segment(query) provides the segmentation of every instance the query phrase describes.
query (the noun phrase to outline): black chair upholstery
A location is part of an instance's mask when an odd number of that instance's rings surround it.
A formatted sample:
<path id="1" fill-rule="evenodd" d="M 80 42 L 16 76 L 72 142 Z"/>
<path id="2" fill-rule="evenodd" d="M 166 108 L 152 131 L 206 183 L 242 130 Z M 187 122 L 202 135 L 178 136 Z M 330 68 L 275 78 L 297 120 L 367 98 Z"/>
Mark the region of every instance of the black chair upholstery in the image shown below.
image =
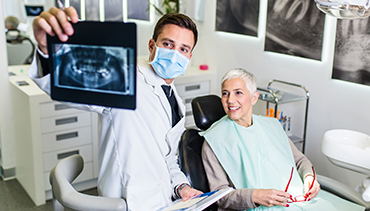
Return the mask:
<path id="1" fill-rule="evenodd" d="M 219 97 L 215 95 L 207 95 L 205 96 L 198 97 L 194 99 L 193 98 L 192 104 L 193 114 L 196 125 L 196 126 L 202 130 L 207 130 L 213 123 L 217 121 L 226 114 L 223 108 L 220 97 Z"/>
<path id="2" fill-rule="evenodd" d="M 180 156 L 179 162 L 181 170 L 185 173 L 190 182 L 192 187 L 204 192 L 210 192 L 207 179 L 202 161 L 201 154 L 202 147 L 204 140 L 204 138 L 198 135 L 199 130 L 193 129 L 188 129 L 183 133 L 179 147 L 179 158 Z"/>
<path id="3" fill-rule="evenodd" d="M 181 169 L 187 177 L 190 183 L 194 188 L 204 192 L 209 192 L 209 186 L 208 182 L 202 161 L 201 153 L 204 140 L 204 138 L 199 135 L 200 130 L 196 129 L 187 129 L 183 134 L 179 146 L 179 164 Z M 194 98 L 192 102 L 193 116 L 197 127 L 203 130 L 207 129 L 215 122 L 225 115 L 225 113 L 222 106 L 220 97 L 213 95 L 209 95 L 205 96 Z M 218 209 L 216 204 L 214 204 L 205 210 L 213 211 Z"/>

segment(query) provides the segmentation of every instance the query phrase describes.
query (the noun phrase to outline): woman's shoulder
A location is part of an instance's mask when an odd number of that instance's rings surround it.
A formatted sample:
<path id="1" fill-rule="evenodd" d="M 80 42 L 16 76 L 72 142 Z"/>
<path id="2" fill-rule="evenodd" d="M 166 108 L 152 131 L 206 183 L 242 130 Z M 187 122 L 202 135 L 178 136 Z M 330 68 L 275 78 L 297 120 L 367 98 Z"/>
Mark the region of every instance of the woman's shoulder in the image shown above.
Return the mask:
<path id="1" fill-rule="evenodd" d="M 275 133 L 283 131 L 281 125 L 281 124 L 277 119 L 277 118 L 262 116 L 257 116 L 253 115 L 253 119 L 255 123 L 256 122 L 259 128 L 261 128 L 265 131 L 274 131 Z"/>
<path id="2" fill-rule="evenodd" d="M 261 124 L 280 124 L 278 120 L 277 119 L 277 118 L 268 117 L 259 115 L 253 115 L 253 119 L 255 122 L 259 122 Z"/>
<path id="3" fill-rule="evenodd" d="M 203 136 L 215 133 L 224 130 L 226 125 L 230 123 L 231 119 L 226 115 L 219 120 L 215 122 L 205 131 L 200 132 L 199 135 Z"/>

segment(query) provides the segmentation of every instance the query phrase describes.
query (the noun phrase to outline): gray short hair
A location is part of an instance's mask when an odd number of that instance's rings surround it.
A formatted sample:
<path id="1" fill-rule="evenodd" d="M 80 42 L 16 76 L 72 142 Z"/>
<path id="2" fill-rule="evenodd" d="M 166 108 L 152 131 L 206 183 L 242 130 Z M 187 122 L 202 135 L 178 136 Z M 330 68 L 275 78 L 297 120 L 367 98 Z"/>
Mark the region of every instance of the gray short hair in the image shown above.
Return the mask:
<path id="1" fill-rule="evenodd" d="M 247 88 L 249 91 L 251 95 L 256 92 L 257 88 L 257 80 L 255 76 L 251 73 L 241 68 L 234 68 L 226 73 L 221 80 L 222 84 L 226 81 L 231 79 L 238 78 L 242 79 L 245 83 Z"/>
<path id="2" fill-rule="evenodd" d="M 11 27 L 11 29 L 17 29 L 18 25 L 19 25 L 19 21 L 17 17 L 11 16 L 9 16 L 5 18 L 5 25 L 6 23 L 7 27 Z"/>

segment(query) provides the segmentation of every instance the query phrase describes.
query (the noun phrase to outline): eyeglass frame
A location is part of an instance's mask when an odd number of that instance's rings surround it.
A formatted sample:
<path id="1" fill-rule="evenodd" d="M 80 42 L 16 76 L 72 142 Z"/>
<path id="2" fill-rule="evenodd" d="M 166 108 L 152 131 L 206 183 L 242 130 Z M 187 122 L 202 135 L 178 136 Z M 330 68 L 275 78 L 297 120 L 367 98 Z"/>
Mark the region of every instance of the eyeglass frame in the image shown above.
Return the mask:
<path id="1" fill-rule="evenodd" d="M 300 196 L 297 196 L 293 197 L 291 195 L 289 199 L 292 201 L 288 201 L 288 203 L 299 202 L 307 201 L 308 196 L 306 195 L 298 195 Z M 292 179 L 294 167 L 292 167 L 291 174 L 287 185 L 285 189 L 285 191 L 286 193 L 288 189 L 291 181 Z M 312 165 L 313 176 L 313 180 L 310 186 L 309 191 L 311 190 L 315 181 L 315 177 L 316 177 L 315 171 Z M 305 199 L 297 199 L 297 197 L 302 197 Z"/>

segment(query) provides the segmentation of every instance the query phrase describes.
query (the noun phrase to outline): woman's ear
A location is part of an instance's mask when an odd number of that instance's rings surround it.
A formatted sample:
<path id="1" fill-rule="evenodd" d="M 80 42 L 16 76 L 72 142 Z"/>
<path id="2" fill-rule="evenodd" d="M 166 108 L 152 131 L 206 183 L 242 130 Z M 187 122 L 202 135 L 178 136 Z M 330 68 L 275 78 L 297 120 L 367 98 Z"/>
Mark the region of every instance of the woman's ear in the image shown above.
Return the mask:
<path id="1" fill-rule="evenodd" d="M 257 91 L 255 91 L 252 96 L 252 100 L 251 104 L 254 105 L 255 105 L 259 97 L 259 92 Z"/>

